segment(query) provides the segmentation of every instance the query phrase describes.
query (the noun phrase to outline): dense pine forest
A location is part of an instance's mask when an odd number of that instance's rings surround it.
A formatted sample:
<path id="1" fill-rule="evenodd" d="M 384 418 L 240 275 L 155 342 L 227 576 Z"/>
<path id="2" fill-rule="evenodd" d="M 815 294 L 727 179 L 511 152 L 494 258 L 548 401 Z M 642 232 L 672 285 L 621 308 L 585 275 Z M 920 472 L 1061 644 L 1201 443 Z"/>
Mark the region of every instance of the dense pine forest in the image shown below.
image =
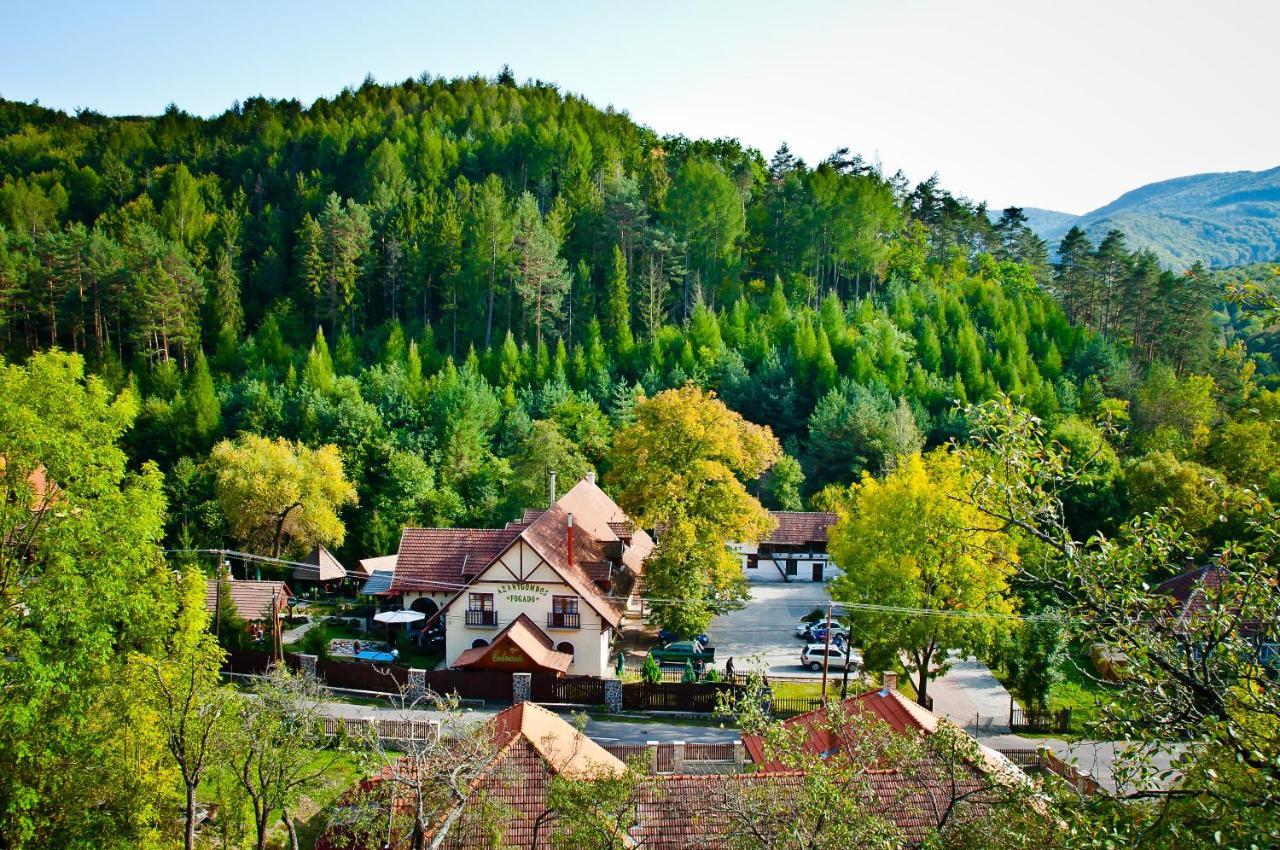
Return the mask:
<path id="1" fill-rule="evenodd" d="M 221 546 L 236 530 L 215 497 L 217 464 L 205 462 L 220 439 L 252 434 L 338 448 L 351 493 L 330 542 L 352 557 L 392 552 L 404 524 L 498 523 L 543 500 L 547 469 L 569 476 L 611 466 L 611 432 L 627 423 L 637 399 L 692 382 L 777 435 L 787 455 L 754 487 L 768 507 L 822 506 L 825 487 L 883 471 L 897 456 L 967 435 L 963 406 L 1008 393 L 1083 453 L 1101 445 L 1116 458 L 1072 507 L 1080 531 L 1109 530 L 1132 508 L 1183 497 L 1217 477 L 1276 487 L 1275 452 L 1235 446 L 1232 428 L 1279 438 L 1247 401 L 1271 366 L 1258 339 L 1231 347 L 1213 314 L 1219 283 L 1201 267 L 1176 275 L 1113 232 L 1096 247 L 1078 229 L 1066 234 L 1055 261 L 1015 207 L 997 216 L 930 179 L 916 186 L 843 149 L 813 166 L 780 149 L 770 159 L 733 141 L 665 137 L 545 83 L 518 84 L 506 70 L 495 79 L 421 79 L 362 86 L 310 105 L 253 98 L 207 121 L 173 108 L 156 118 L 69 115 L 29 104 L 0 101 L 0 346 L 13 361 L 50 347 L 80 353 L 113 390 L 132 386 L 142 408 L 127 445 L 135 464 L 154 459 L 166 474 L 170 541 Z M 1093 422 L 1103 413 L 1130 426 L 1109 445 Z"/>

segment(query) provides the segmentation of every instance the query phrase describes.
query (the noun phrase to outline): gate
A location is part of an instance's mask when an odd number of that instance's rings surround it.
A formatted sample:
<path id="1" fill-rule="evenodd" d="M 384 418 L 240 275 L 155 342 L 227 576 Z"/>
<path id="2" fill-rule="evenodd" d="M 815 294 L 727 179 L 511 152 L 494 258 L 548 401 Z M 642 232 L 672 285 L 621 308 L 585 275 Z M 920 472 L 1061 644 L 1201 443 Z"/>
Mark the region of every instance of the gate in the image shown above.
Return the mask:
<path id="1" fill-rule="evenodd" d="M 549 674 L 534 674 L 531 678 L 531 696 L 533 701 L 540 703 L 556 703 L 586 705 L 600 705 L 605 703 L 603 679 L 591 676 L 561 677 Z"/>

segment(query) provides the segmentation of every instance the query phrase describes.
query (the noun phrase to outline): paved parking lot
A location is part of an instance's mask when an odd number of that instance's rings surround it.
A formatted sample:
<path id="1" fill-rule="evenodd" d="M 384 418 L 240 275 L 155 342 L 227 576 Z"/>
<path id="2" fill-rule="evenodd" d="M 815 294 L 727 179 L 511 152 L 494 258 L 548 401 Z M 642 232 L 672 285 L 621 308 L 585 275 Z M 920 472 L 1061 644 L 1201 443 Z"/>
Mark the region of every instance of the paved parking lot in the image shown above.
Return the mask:
<path id="1" fill-rule="evenodd" d="M 799 657 L 805 643 L 794 635 L 794 625 L 803 616 L 825 604 L 828 598 L 825 584 L 809 582 L 757 583 L 751 585 L 752 598 L 744 609 L 714 618 L 707 635 L 716 651 L 716 665 L 722 669 L 731 656 L 738 674 L 746 672 L 757 664 L 771 676 L 785 676 L 821 678 L 821 673 L 813 673 L 800 666 Z"/>

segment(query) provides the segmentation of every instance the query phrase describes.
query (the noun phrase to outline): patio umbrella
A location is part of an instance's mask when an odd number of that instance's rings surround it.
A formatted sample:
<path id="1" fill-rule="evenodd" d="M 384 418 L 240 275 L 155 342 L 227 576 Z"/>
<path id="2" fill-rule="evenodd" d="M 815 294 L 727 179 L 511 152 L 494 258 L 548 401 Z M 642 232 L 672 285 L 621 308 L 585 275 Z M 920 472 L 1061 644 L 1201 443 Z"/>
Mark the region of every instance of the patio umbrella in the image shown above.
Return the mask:
<path id="1" fill-rule="evenodd" d="M 381 612 L 375 615 L 374 620 L 386 623 L 388 632 L 388 643 L 391 642 L 390 638 L 391 624 L 409 623 L 418 621 L 424 619 L 426 615 L 418 611 L 403 609 L 399 609 Z"/>

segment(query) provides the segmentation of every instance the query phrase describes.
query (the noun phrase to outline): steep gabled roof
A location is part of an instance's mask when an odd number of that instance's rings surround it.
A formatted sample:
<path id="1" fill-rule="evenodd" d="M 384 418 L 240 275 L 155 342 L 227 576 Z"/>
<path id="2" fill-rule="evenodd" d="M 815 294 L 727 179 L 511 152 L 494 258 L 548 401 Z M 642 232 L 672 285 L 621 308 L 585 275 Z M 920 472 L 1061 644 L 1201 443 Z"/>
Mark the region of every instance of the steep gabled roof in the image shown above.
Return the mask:
<path id="1" fill-rule="evenodd" d="M 318 543 L 302 562 L 311 567 L 295 567 L 293 571 L 293 579 L 298 580 L 318 581 L 322 582 L 345 579 L 347 573 L 345 568 L 328 549 Z"/>
<path id="2" fill-rule="evenodd" d="M 284 607 L 291 595 L 289 588 L 283 581 L 229 580 L 226 585 L 231 600 L 239 617 L 246 621 L 270 620 L 274 614 L 273 603 L 276 609 Z M 218 582 L 210 577 L 206 582 L 206 610 L 212 613 L 216 611 L 218 592 Z"/>
<path id="3" fill-rule="evenodd" d="M 938 717 L 895 690 L 882 689 L 869 691 L 846 699 L 843 704 L 845 714 L 868 713 L 884 722 L 896 733 L 932 733 L 937 727 Z M 833 740 L 827 717 L 827 708 L 819 708 L 790 718 L 783 723 L 791 727 L 804 726 L 810 732 L 805 750 L 815 755 L 830 752 L 838 747 L 838 742 Z M 765 764 L 764 742 L 759 736 L 743 734 L 742 741 L 754 763 Z M 771 764 L 772 769 L 782 769 L 781 765 Z"/>
<path id="4" fill-rule="evenodd" d="M 807 543 L 825 543 L 828 539 L 828 531 L 835 523 L 837 518 L 834 513 L 822 512 L 805 512 L 769 511 L 778 526 L 760 543 L 778 545 L 803 545 Z"/>
<path id="5" fill-rule="evenodd" d="M 525 665 L 518 663 L 502 663 L 494 661 L 494 655 L 511 645 L 530 663 L 543 669 L 564 673 L 572 662 L 572 654 L 557 651 L 552 641 L 526 614 L 522 613 L 497 634 L 487 646 L 471 648 L 460 653 L 451 665 L 455 668 L 473 666 L 495 669 L 526 669 Z"/>
<path id="6" fill-rule="evenodd" d="M 581 598 L 615 629 L 621 622 L 621 611 L 616 603 L 601 592 L 582 564 L 605 561 L 607 557 L 602 541 L 589 530 L 592 526 L 583 524 L 579 519 L 579 514 L 574 513 L 574 529 L 573 560 L 569 558 L 568 539 L 569 535 L 568 512 L 563 506 L 563 499 L 520 534 L 521 538 L 556 572 L 570 585 Z"/>
<path id="7" fill-rule="evenodd" d="M 556 714 L 532 702 L 522 702 L 497 714 L 491 721 L 499 747 L 505 746 L 517 738 L 523 738 L 536 750 L 552 772 L 576 779 L 592 779 L 622 775 L 626 766 L 616 757 Z"/>
<path id="8" fill-rule="evenodd" d="M 910 770 L 892 766 L 870 771 L 870 810 L 894 822 L 913 843 L 920 842 L 937 823 L 939 799 L 951 799 L 952 794 L 979 794 L 994 783 L 1009 783 L 1026 780 L 1014 765 L 990 748 L 979 745 L 979 762 L 964 764 L 956 775 L 940 763 L 927 759 L 922 763 L 909 765 Z M 882 689 L 867 692 L 844 700 L 843 709 L 847 715 L 868 714 L 882 721 L 898 734 L 933 734 L 944 720 L 894 690 Z M 784 725 L 807 727 L 808 735 L 804 748 L 807 754 L 828 757 L 846 748 L 847 736 L 857 732 L 830 728 L 825 707 L 785 720 Z M 783 765 L 768 761 L 760 736 L 743 734 L 742 739 L 750 756 L 764 771 L 780 771 Z"/>

